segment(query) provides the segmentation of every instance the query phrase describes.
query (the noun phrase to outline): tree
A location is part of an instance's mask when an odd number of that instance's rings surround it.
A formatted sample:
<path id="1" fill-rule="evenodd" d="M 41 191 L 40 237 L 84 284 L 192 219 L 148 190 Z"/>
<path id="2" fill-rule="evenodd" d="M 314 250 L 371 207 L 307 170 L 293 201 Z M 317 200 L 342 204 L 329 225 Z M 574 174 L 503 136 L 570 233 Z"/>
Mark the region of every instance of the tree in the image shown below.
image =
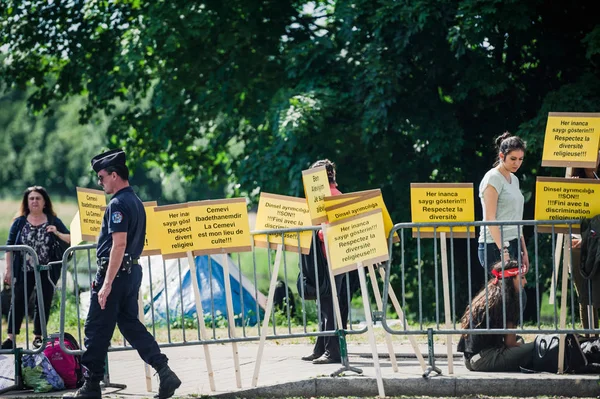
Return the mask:
<path id="1" fill-rule="evenodd" d="M 286 1 L 264 0 L 140 2 L 136 0 L 63 3 L 4 1 L 0 36 L 8 56 L 0 77 L 10 87 L 33 87 L 28 103 L 35 112 L 51 114 L 53 103 L 78 94 L 85 98 L 81 111 L 82 123 L 100 111 L 112 116 L 107 135 L 113 145 L 125 145 L 135 164 L 158 165 L 166 171 L 175 169 L 214 186 L 229 183 L 233 194 L 247 194 L 254 200 L 259 190 L 302 196 L 299 172 L 317 158 L 328 157 L 338 163 L 340 184 L 345 192 L 380 186 L 394 222 L 409 220 L 409 182 L 478 182 L 493 162 L 493 137 L 505 130 L 524 136 L 531 145 L 521 176 L 528 199 L 525 218 L 533 218 L 533 188 L 536 175 L 560 175 L 557 169 L 540 168 L 541 148 L 547 111 L 598 111 L 600 32 L 590 1 L 548 4 L 540 0 L 399 1 L 395 0 Z M 458 259 L 463 262 L 469 254 L 463 249 Z"/>

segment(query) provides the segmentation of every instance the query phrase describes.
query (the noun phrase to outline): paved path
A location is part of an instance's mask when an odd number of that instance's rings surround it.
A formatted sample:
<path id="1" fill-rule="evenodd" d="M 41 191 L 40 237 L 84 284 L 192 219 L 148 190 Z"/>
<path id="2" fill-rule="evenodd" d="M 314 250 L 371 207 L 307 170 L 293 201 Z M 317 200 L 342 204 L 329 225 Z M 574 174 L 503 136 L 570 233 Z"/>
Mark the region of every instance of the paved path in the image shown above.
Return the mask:
<path id="1" fill-rule="evenodd" d="M 257 343 L 238 344 L 242 388 L 237 388 L 231 344 L 209 345 L 216 388 L 212 393 L 209 386 L 203 346 L 165 348 L 165 352 L 170 359 L 170 366 L 184 382 L 175 396 L 194 397 L 202 395 L 222 397 L 363 396 L 378 396 L 373 360 L 368 345 L 350 343 L 348 348 L 350 364 L 363 370 L 362 375 L 345 371 L 341 377 L 330 377 L 331 373 L 339 371 L 341 364 L 317 365 L 301 360 L 301 356 L 310 354 L 312 346 L 304 344 L 279 344 L 269 340 L 265 346 L 257 387 L 252 389 L 252 379 L 254 372 L 258 347 Z M 454 373 L 449 375 L 445 347 L 441 345 L 435 348 L 436 364 L 442 371 L 442 375 L 432 372 L 429 379 L 422 378 L 423 372 L 409 345 L 397 343 L 393 346 L 398 357 L 399 372 L 393 372 L 390 360 L 383 345 L 378 346 L 386 396 L 428 396 L 441 397 L 473 395 L 527 397 L 535 396 L 600 397 L 599 375 L 569 375 L 509 373 L 476 373 L 467 371 L 460 357 L 454 356 Z M 122 351 L 109 354 L 111 383 L 127 385 L 123 390 L 108 386 L 104 391 L 104 397 L 123 398 L 151 398 L 157 391 L 157 377 L 152 376 L 152 392 L 147 391 L 143 364 L 134 351 Z M 60 397 L 64 392 L 37 395 L 26 391 L 7 393 L 6 397 Z M 427 362 L 427 345 L 421 345 L 421 350 Z"/>

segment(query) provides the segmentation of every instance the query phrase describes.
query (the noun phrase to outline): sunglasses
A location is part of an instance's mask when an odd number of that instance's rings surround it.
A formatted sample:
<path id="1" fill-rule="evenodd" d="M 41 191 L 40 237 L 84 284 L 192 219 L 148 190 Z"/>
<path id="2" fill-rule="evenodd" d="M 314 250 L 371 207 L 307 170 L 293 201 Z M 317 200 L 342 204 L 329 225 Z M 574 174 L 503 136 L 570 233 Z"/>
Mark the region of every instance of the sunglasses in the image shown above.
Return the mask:
<path id="1" fill-rule="evenodd" d="M 101 184 L 102 183 L 104 178 L 107 177 L 112 176 L 110 175 L 113 175 L 111 174 L 116 172 L 111 172 L 111 173 L 106 173 L 108 174 L 104 176 L 102 175 L 97 175 L 97 180 L 98 184 Z"/>

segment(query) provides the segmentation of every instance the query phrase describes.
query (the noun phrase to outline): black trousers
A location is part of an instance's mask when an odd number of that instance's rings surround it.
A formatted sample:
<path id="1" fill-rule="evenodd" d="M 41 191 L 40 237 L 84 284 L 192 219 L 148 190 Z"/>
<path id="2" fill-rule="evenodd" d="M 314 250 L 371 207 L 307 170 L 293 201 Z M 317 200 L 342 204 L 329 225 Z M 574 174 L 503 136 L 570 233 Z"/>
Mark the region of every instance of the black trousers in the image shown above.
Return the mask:
<path id="1" fill-rule="evenodd" d="M 320 336 L 318 337 L 313 350 L 314 355 L 320 356 L 327 352 L 330 357 L 334 359 L 340 359 L 341 357 L 338 335 L 332 336 Z M 336 322 L 335 321 L 335 314 L 332 296 L 320 296 L 320 310 L 321 318 L 320 331 L 335 331 Z M 345 274 L 336 277 L 336 286 L 338 293 L 338 297 L 342 322 L 342 329 L 347 329 L 347 324 L 349 311 L 350 299 L 347 294 L 347 279 Z"/>
<path id="2" fill-rule="evenodd" d="M 25 272 L 24 274 L 22 270 L 16 274 L 16 281 L 14 285 L 14 304 L 11 308 L 8 317 L 8 333 L 18 335 L 25 315 L 25 309 L 28 304 L 30 298 L 35 289 L 35 282 L 34 271 Z M 60 273 L 50 272 L 45 270 L 40 272 L 41 285 L 41 289 L 44 305 L 44 312 L 46 323 L 47 324 L 54 294 L 54 285 L 58 280 Z M 39 309 L 38 308 L 38 301 L 36 300 L 33 314 L 34 326 L 33 335 L 42 335 Z M 14 331 L 12 320 L 14 315 Z M 53 282 L 51 283 L 49 279 L 49 275 Z"/>
<path id="3" fill-rule="evenodd" d="M 120 271 L 118 276 L 114 280 L 104 310 L 101 309 L 98 300 L 98 293 L 104 281 L 104 275 L 97 274 L 91 294 L 91 300 L 89 312 L 85 324 L 85 342 L 86 349 L 81 358 L 85 378 L 95 381 L 100 381 L 104 378 L 105 361 L 108 349 L 115 327 L 118 326 L 125 339 L 136 349 L 142 360 L 156 369 L 160 366 L 167 363 L 168 359 L 160 350 L 156 341 L 143 324 L 138 320 L 138 293 L 142 278 L 142 270 L 140 265 L 133 265 L 130 273 Z"/>

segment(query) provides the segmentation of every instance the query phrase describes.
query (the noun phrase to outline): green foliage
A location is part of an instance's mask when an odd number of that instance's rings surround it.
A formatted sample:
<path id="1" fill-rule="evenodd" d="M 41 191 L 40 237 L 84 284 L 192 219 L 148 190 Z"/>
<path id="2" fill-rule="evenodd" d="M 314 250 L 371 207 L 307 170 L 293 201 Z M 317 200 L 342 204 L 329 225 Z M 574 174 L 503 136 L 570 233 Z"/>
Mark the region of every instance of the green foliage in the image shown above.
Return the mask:
<path id="1" fill-rule="evenodd" d="M 300 172 L 318 158 L 328 157 L 337 163 L 340 188 L 345 192 L 380 187 L 394 222 L 410 220 L 408 188 L 411 182 L 478 182 L 494 161 L 493 138 L 505 130 L 524 136 L 530 147 L 519 175 L 527 199 L 524 219 L 533 219 L 535 176 L 561 174 L 555 169 L 541 168 L 541 150 L 548 111 L 599 111 L 600 30 L 590 2 L 546 4 L 538 0 L 382 1 L 356 0 L 314 1 L 184 1 L 56 2 L 7 0 L 0 9 L 0 36 L 5 57 L 0 77 L 10 96 L 27 96 L 30 111 L 47 118 L 10 125 L 9 134 L 0 136 L 20 151 L 6 152 L 0 144 L 0 154 L 32 181 L 68 168 L 65 160 L 86 163 L 90 155 L 59 157 L 65 150 L 58 141 L 48 144 L 39 125 L 60 119 L 62 100 L 79 99 L 75 107 L 82 123 L 104 120 L 107 138 L 99 145 L 126 146 L 134 169 L 160 168 L 159 181 L 164 181 L 174 171 L 203 188 L 228 186 L 227 195 L 247 195 L 255 202 L 260 191 L 302 196 Z M 417 253 L 408 247 L 405 256 L 408 289 L 413 296 L 417 289 Z M 81 184 L 82 173 L 65 176 L 64 189 Z M 457 266 L 465 270 L 467 257 L 477 258 L 463 249 L 457 252 Z M 24 115 L 23 108 L 12 109 L 3 101 L 2 117 Z M 85 137 L 78 151 L 98 147 Z M 422 270 L 431 282 L 433 266 L 423 263 Z M 15 170 L 0 175 L 0 181 L 10 181 L 16 174 Z M 178 202 L 183 196 L 175 186 L 168 190 Z M 421 254 L 423 259 L 433 259 L 431 246 Z M 36 139 L 30 140 L 15 131 L 26 131 Z M 52 156 L 38 156 L 42 148 Z M 140 185 L 152 197 L 151 187 Z"/>
<path id="2" fill-rule="evenodd" d="M 65 313 L 65 329 L 78 328 L 83 321 L 79 321 L 77 317 L 78 311 L 76 297 L 72 292 L 68 291 L 66 292 Z M 47 325 L 47 331 L 49 335 L 60 330 L 60 308 L 62 292 L 57 290 L 54 297 L 51 308 L 50 315 Z"/>

